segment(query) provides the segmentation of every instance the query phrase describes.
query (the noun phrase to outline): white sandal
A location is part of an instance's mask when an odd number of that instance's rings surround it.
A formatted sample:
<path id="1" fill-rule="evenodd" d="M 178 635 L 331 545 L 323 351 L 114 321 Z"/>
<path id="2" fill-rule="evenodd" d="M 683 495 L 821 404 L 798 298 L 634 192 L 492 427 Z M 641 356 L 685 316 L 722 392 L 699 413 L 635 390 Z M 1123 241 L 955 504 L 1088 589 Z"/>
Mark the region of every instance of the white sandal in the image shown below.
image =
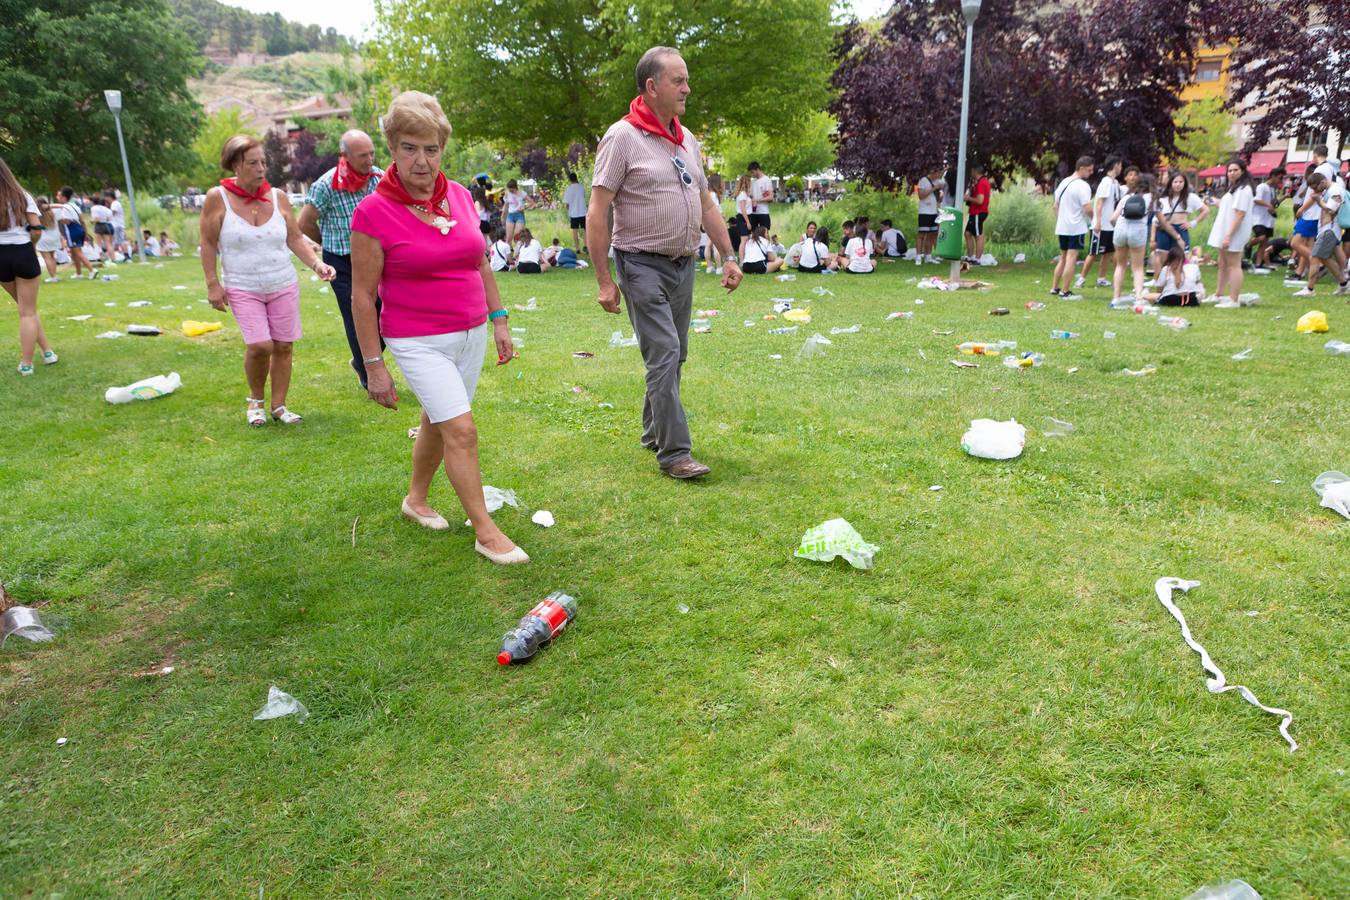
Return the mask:
<path id="1" fill-rule="evenodd" d="M 283 405 L 273 408 L 271 413 L 274 420 L 286 425 L 293 425 L 302 421 L 304 417 L 290 411 Z"/>
<path id="2" fill-rule="evenodd" d="M 264 408 L 265 401 L 260 398 L 247 397 L 246 401 L 248 405 L 246 413 L 246 420 L 248 425 L 252 427 L 261 427 L 267 424 L 266 414 Z"/>

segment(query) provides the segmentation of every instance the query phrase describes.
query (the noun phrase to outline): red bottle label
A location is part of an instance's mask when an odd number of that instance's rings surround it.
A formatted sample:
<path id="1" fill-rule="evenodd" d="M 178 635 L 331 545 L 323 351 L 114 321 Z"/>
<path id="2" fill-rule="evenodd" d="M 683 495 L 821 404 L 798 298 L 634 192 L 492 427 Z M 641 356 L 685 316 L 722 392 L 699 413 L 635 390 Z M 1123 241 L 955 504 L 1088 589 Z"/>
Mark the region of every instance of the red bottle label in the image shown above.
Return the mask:
<path id="1" fill-rule="evenodd" d="M 531 610 L 529 615 L 536 616 L 546 622 L 550 628 L 550 639 L 558 634 L 567 625 L 568 617 L 566 609 L 555 601 L 549 600 L 544 600 Z"/>

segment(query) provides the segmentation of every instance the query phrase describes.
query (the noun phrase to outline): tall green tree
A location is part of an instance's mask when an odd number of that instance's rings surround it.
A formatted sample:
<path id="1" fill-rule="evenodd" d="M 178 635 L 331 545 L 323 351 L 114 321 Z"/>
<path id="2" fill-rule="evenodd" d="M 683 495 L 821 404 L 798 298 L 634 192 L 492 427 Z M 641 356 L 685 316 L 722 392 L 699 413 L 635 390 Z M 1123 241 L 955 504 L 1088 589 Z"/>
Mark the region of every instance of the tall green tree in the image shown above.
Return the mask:
<path id="1" fill-rule="evenodd" d="M 1203 169 L 1226 161 L 1237 148 L 1237 139 L 1233 134 L 1234 116 L 1226 111 L 1224 98 L 1218 97 L 1189 102 L 1178 111 L 1176 119 L 1178 137 L 1176 161 L 1189 168 Z"/>
<path id="2" fill-rule="evenodd" d="M 836 126 L 833 117 L 824 112 L 813 112 L 796 127 L 773 134 L 756 131 L 747 132 L 733 128 L 714 135 L 709 142 L 709 152 L 718 158 L 718 163 L 714 168 L 723 175 L 734 177 L 746 172 L 750 161 L 759 161 L 765 172 L 782 177 L 815 175 L 833 166 L 837 150 L 831 138 Z"/>
<path id="3" fill-rule="evenodd" d="M 437 95 L 460 136 L 522 146 L 532 141 L 551 150 L 563 151 L 575 141 L 592 147 L 635 96 L 634 69 L 641 54 L 654 44 L 678 47 L 689 66 L 692 91 L 684 120 L 699 133 L 731 128 L 775 134 L 792 128 L 828 101 L 833 38 L 831 0 L 785 0 L 768 6 L 760 0 L 695 0 L 675 5 L 666 0 L 389 0 L 379 6 L 379 31 L 370 51 L 383 74 L 394 83 Z"/>
<path id="4" fill-rule="evenodd" d="M 21 0 L 0 0 L 0 153 L 22 178 L 45 180 L 50 189 L 64 182 L 89 189 L 123 180 L 113 117 L 104 100 L 104 89 L 121 89 L 123 97 L 122 125 L 133 176 L 146 182 L 181 173 L 192 166 L 191 144 L 202 111 L 189 92 L 186 80 L 200 70 L 202 60 L 193 44 L 174 23 L 163 0 L 44 0 L 39 5 Z"/>
<path id="5" fill-rule="evenodd" d="M 227 108 L 209 116 L 190 146 L 194 157 L 192 168 L 185 170 L 185 186 L 193 186 L 206 189 L 215 185 L 219 180 L 227 175 L 220 167 L 221 150 L 228 138 L 237 134 L 248 134 L 258 137 L 257 133 L 244 122 L 241 111 L 237 108 Z M 283 167 L 286 161 L 283 155 L 279 162 Z M 269 169 L 268 179 L 272 180 L 273 172 Z M 269 166 L 274 160 L 269 156 Z M 284 183 L 283 179 L 272 183 Z"/>

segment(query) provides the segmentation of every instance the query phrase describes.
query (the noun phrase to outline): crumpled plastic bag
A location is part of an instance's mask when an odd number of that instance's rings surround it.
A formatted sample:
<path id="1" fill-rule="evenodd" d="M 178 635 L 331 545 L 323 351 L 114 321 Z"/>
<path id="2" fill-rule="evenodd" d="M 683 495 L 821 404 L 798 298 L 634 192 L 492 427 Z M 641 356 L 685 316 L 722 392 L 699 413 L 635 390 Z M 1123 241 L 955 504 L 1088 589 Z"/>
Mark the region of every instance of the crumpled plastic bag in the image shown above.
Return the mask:
<path id="1" fill-rule="evenodd" d="M 855 568 L 865 570 L 872 569 L 873 558 L 879 547 L 866 542 L 856 530 L 844 519 L 836 517 L 806 531 L 794 553 L 794 557 L 825 562 L 829 562 L 841 556 Z"/>
<path id="2" fill-rule="evenodd" d="M 970 455 L 975 457 L 998 460 L 1012 459 L 1020 456 L 1024 449 L 1026 428 L 1013 419 L 1003 422 L 987 419 L 977 419 L 971 421 L 969 430 L 962 436 L 961 443 L 962 449 Z"/>
<path id="3" fill-rule="evenodd" d="M 53 632 L 43 623 L 36 610 L 26 606 L 16 605 L 5 611 L 0 618 L 0 647 L 14 634 L 31 642 L 44 642 L 52 640 L 54 636 Z"/>
<path id="4" fill-rule="evenodd" d="M 309 717 L 309 711 L 302 703 L 292 696 L 282 691 L 276 685 L 270 685 L 267 701 L 263 708 L 256 713 L 253 718 L 260 721 L 268 720 L 294 714 L 298 722 L 302 723 Z"/>
<path id="5" fill-rule="evenodd" d="M 783 320 L 794 322 L 800 324 L 807 324 L 811 322 L 811 316 L 808 309 L 790 309 L 782 313 Z"/>
<path id="6" fill-rule="evenodd" d="M 105 393 L 106 403 L 117 404 L 129 403 L 135 400 L 149 400 L 172 393 L 182 386 L 181 376 L 176 372 L 172 372 L 167 375 L 156 375 L 123 387 L 109 387 Z"/>
<path id="7" fill-rule="evenodd" d="M 1324 349 L 1328 354 L 1350 357 L 1350 343 L 1333 339 L 1324 344 Z"/>
<path id="8" fill-rule="evenodd" d="M 1319 310 L 1310 310 L 1301 316 L 1296 323 L 1296 333 L 1325 333 L 1330 329 L 1326 313 Z"/>
<path id="9" fill-rule="evenodd" d="M 1322 473 L 1313 481 L 1312 486 L 1321 499 L 1320 506 L 1331 509 L 1350 520 L 1350 476 L 1338 471 L 1328 471 Z"/>
<path id="10" fill-rule="evenodd" d="M 508 505 L 514 508 L 520 508 L 516 495 L 512 489 L 501 489 L 488 485 L 483 485 L 484 500 L 488 512 L 493 513 L 501 509 L 502 505 Z"/>
<path id="11" fill-rule="evenodd" d="M 633 337 L 625 338 L 622 331 L 616 331 L 612 333 L 609 343 L 609 347 L 634 347 L 638 346 L 639 342 L 635 335 Z"/>

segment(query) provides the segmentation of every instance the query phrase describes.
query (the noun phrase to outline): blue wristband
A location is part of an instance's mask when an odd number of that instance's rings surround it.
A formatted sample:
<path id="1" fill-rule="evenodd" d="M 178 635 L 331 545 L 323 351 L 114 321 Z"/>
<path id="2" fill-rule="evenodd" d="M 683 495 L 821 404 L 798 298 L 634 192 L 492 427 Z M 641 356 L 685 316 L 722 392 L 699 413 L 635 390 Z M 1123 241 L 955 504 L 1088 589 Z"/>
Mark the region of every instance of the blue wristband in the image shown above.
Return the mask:
<path id="1" fill-rule="evenodd" d="M 508 312 L 504 309 L 489 312 L 488 320 L 494 320 L 500 318 L 507 318 Z"/>

